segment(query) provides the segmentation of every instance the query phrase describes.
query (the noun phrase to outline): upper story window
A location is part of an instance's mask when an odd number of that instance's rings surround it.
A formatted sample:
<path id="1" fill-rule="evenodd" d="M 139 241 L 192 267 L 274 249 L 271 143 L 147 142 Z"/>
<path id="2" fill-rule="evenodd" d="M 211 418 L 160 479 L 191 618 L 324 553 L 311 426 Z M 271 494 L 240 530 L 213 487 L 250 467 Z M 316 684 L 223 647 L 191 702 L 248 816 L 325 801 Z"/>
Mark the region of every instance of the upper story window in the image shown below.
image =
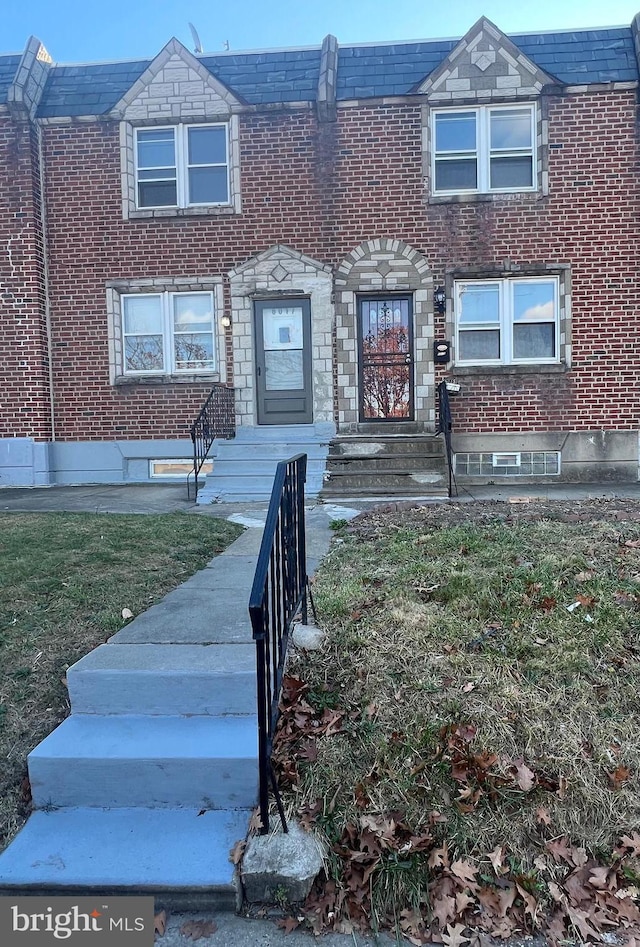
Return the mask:
<path id="1" fill-rule="evenodd" d="M 558 278 L 525 278 L 461 281 L 455 283 L 456 345 L 456 364 L 467 365 L 531 364 L 555 363 L 559 362 L 559 293 Z"/>
<path id="2" fill-rule="evenodd" d="M 536 109 L 534 103 L 514 106 L 484 106 L 475 108 L 445 109 L 434 109 L 432 113 L 432 170 L 433 194 L 438 195 L 469 193 L 484 193 L 535 190 L 537 177 L 535 145 L 536 139 Z"/>
<path id="3" fill-rule="evenodd" d="M 125 375 L 155 374 L 210 373 L 216 370 L 214 312 L 213 292 L 163 292 L 151 293 L 123 294 L 121 298 L 123 365 Z"/>
<path id="4" fill-rule="evenodd" d="M 197 206 L 229 205 L 230 201 L 229 152 L 229 131 L 227 123 L 141 128 L 135 129 L 136 206 L 140 209 L 153 208 L 187 208 Z"/>

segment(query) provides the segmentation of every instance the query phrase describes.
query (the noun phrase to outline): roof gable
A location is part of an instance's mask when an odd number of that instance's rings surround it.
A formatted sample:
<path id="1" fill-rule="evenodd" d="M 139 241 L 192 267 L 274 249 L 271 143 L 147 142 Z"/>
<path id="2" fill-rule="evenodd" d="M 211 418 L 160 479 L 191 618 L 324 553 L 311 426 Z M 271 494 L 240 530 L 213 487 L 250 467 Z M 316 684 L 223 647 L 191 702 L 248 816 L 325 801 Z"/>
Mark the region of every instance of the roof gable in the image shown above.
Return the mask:
<path id="1" fill-rule="evenodd" d="M 214 118 L 229 114 L 231 110 L 243 104 L 239 98 L 235 95 L 174 37 L 155 58 L 113 108 L 110 115 L 126 120 L 138 120 L 173 121 L 189 118 Z"/>
<path id="2" fill-rule="evenodd" d="M 461 99 L 491 99 L 538 95 L 544 86 L 557 83 L 556 79 L 544 71 L 523 53 L 502 31 L 486 18 L 482 16 L 434 71 L 418 85 L 415 91 L 427 94 L 432 102 L 450 102 Z"/>

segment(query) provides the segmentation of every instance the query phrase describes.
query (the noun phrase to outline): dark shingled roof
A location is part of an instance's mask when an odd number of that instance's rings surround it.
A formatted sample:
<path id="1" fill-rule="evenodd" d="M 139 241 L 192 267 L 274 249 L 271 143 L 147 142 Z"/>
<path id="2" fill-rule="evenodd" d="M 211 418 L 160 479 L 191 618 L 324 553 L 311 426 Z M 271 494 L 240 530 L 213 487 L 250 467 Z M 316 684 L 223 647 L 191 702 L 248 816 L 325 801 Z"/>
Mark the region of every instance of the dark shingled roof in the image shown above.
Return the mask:
<path id="1" fill-rule="evenodd" d="M 615 28 L 514 35 L 510 38 L 531 60 L 564 84 L 581 84 L 639 80 L 631 27 Z M 339 47 L 337 90 L 338 99 L 407 95 L 441 63 L 457 44 L 454 39 L 376 45 Z M 316 101 L 321 52 L 319 48 L 201 56 L 202 63 L 231 90 L 250 104 L 283 103 L 295 101 Z M 52 66 L 38 113 L 41 117 L 105 114 L 113 107 L 150 64 L 149 60 L 130 62 L 60 66 Z M 0 102 L 6 100 L 6 92 L 20 60 L 19 56 L 0 56 Z"/>
<path id="2" fill-rule="evenodd" d="M 38 117 L 93 115 L 103 114 L 111 110 L 149 65 L 149 61 L 129 62 L 65 66 L 54 66 L 50 71 L 38 112 Z"/>
<path id="3" fill-rule="evenodd" d="M 201 62 L 228 87 L 251 104 L 276 103 L 291 101 L 316 101 L 321 52 L 320 48 L 275 52 L 201 57 Z"/>
<path id="4" fill-rule="evenodd" d="M 21 59 L 21 54 L 14 55 L 0 55 L 0 103 L 6 103 L 8 90 L 14 78 Z"/>
<path id="5" fill-rule="evenodd" d="M 293 101 L 315 101 L 320 63 L 320 48 L 316 49 L 201 57 L 202 63 L 229 88 L 251 104 L 278 103 Z M 38 113 L 42 117 L 101 114 L 110 111 L 151 63 L 147 60 L 143 61 L 95 65 L 55 66 L 51 71 Z"/>
<path id="6" fill-rule="evenodd" d="M 513 35 L 509 37 L 516 46 L 536 64 L 565 84 L 580 84 L 638 80 L 638 66 L 630 27 L 581 31 Z M 410 91 L 441 63 L 442 59 L 454 49 L 458 41 L 419 42 L 374 46 L 347 46 L 339 48 L 337 94 L 339 99 L 363 97 L 403 95 Z"/>

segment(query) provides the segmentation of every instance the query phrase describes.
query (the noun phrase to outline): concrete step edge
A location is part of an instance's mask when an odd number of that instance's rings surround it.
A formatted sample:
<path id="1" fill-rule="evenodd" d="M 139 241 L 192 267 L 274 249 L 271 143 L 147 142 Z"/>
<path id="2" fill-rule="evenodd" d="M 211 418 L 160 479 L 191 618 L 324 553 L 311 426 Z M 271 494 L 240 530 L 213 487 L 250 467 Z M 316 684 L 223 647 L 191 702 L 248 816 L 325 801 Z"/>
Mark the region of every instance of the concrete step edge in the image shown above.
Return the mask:
<path id="1" fill-rule="evenodd" d="M 182 808 L 169 809 L 125 808 L 104 810 L 84 807 L 74 807 L 35 813 L 0 857 L 0 894 L 91 894 L 95 892 L 107 896 L 121 894 L 154 894 L 157 903 L 178 910 L 198 910 L 206 905 L 214 910 L 235 911 L 239 906 L 240 886 L 233 866 L 228 859 L 228 850 L 240 839 L 246 837 L 251 809 L 210 810 L 200 815 L 199 810 Z M 176 858 L 176 852 L 188 852 L 189 858 Z"/>

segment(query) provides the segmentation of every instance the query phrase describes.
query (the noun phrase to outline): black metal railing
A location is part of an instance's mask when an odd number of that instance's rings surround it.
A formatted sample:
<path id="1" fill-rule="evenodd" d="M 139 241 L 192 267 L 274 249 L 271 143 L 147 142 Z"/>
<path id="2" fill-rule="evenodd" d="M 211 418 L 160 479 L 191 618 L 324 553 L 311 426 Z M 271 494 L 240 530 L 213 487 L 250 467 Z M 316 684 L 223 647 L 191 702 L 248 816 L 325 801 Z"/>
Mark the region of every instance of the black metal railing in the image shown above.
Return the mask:
<path id="1" fill-rule="evenodd" d="M 198 492 L 198 476 L 206 460 L 213 442 L 217 438 L 231 438 L 235 435 L 234 416 L 234 388 L 223 386 L 216 386 L 212 390 L 194 422 L 189 429 L 193 446 L 193 468 L 187 476 L 187 492 L 190 499 L 190 476 L 194 477 L 196 499 Z"/>
<path id="2" fill-rule="evenodd" d="M 271 785 L 284 831 L 287 825 L 271 759 L 274 737 L 279 714 L 279 707 L 288 643 L 294 619 L 300 614 L 303 622 L 307 621 L 308 582 L 306 568 L 304 489 L 306 474 L 307 454 L 300 454 L 278 464 L 249 603 L 249 610 L 254 640 L 256 644 L 259 774 L 259 802 L 262 834 L 269 832 L 269 789 Z"/>
<path id="3" fill-rule="evenodd" d="M 446 459 L 448 471 L 448 497 L 458 496 L 458 491 L 454 472 L 452 442 L 452 423 L 449 394 L 446 382 L 442 380 L 437 387 L 438 399 L 438 414 L 436 434 L 443 434 L 445 442 Z"/>

